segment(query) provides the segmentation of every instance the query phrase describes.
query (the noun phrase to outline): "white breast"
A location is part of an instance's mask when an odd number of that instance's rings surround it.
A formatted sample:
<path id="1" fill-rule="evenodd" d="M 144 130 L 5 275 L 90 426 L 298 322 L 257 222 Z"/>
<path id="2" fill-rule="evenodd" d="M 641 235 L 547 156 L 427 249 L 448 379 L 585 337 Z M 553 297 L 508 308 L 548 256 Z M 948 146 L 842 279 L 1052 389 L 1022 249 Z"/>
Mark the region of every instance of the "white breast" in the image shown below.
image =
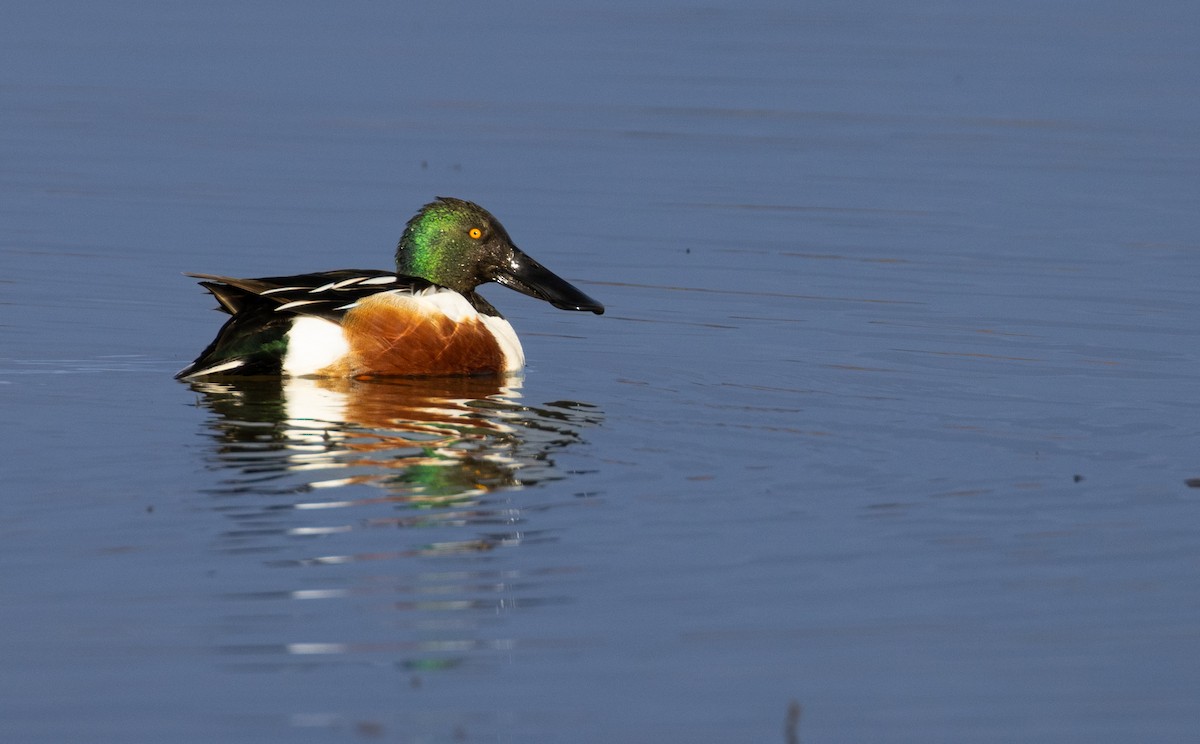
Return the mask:
<path id="1" fill-rule="evenodd" d="M 515 372 L 523 369 L 525 359 L 522 346 L 512 326 L 505 318 L 481 315 L 480 318 L 495 337 L 501 349 L 505 362 L 504 371 Z"/>
<path id="2" fill-rule="evenodd" d="M 504 371 L 515 372 L 523 368 L 525 359 L 522 346 L 511 324 L 503 318 L 479 314 L 464 296 L 454 291 L 441 288 L 430 288 L 417 293 L 425 307 L 434 306 L 452 321 L 459 322 L 475 319 L 482 321 L 485 327 L 492 333 L 500 347 L 504 360 Z"/>
<path id="3" fill-rule="evenodd" d="M 525 360 L 522 346 L 511 324 L 503 318 L 479 314 L 461 294 L 450 290 L 431 288 L 417 294 L 426 302 L 435 307 L 453 321 L 458 322 L 474 319 L 480 320 L 496 339 L 504 358 L 504 371 L 513 372 L 522 370 Z"/>

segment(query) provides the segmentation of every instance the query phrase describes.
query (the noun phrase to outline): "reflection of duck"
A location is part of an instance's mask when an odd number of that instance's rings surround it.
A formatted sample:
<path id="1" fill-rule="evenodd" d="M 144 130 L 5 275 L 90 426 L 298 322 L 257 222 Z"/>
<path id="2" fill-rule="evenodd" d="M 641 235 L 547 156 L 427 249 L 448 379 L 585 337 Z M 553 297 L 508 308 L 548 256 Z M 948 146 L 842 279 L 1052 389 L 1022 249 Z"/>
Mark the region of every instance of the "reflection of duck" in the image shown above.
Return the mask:
<path id="1" fill-rule="evenodd" d="M 514 551 L 558 539 L 554 525 L 539 517 L 548 509 L 583 506 L 576 489 L 525 487 L 568 477 L 555 463 L 554 451 L 580 442 L 583 429 L 600 424 L 602 413 L 585 403 L 556 402 L 534 407 L 523 402 L 519 379 L 484 378 L 382 379 L 230 378 L 217 382 L 191 382 L 200 406 L 211 412 L 204 428 L 216 445 L 206 445 L 208 464 L 221 480 L 205 492 L 222 525 L 214 547 L 224 555 L 242 556 L 237 570 L 221 573 L 228 611 L 213 633 L 221 639 L 217 651 L 255 669 L 303 667 L 360 658 L 422 672 L 454 667 L 470 654 L 485 658 L 491 649 L 511 649 L 513 641 L 501 634 L 507 618 L 543 604 L 566 601 L 557 577 L 575 571 L 560 552 L 545 551 L 514 560 Z"/>
<path id="2" fill-rule="evenodd" d="M 214 375 L 274 375 L 340 377 L 498 374 L 522 369 L 525 354 L 511 326 L 492 305 L 475 291 L 478 285 L 494 281 L 563 309 L 603 312 L 603 306 L 520 251 L 497 219 L 476 204 L 456 199 L 442 198 L 423 207 L 408 223 L 396 251 L 397 273 L 374 270 L 343 270 L 302 275 L 248 279 L 196 274 L 230 317 L 211 344 L 176 377 L 196 378 Z"/>
<path id="3" fill-rule="evenodd" d="M 514 378 L 455 378 L 358 380 L 295 378 L 264 380 L 230 378 L 221 382 L 195 382 L 192 387 L 204 396 L 202 403 L 220 416 L 212 424 L 222 445 L 217 457 L 222 466 L 239 469 L 246 478 L 234 478 L 236 491 L 301 478 L 303 490 L 358 485 L 380 486 L 392 493 L 385 500 L 417 502 L 432 506 L 472 499 L 490 491 L 559 477 L 544 457 L 548 451 L 578 441 L 577 427 L 597 422 L 588 405 L 558 402 L 542 409 L 520 404 L 520 382 Z"/>

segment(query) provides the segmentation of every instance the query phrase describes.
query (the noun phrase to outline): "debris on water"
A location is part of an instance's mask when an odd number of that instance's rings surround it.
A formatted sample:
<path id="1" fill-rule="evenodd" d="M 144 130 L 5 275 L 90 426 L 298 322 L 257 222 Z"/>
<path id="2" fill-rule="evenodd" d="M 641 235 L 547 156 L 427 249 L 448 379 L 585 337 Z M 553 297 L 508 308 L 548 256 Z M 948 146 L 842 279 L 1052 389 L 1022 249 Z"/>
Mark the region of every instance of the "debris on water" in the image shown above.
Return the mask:
<path id="1" fill-rule="evenodd" d="M 786 713 L 785 722 L 785 744 L 799 744 L 798 727 L 802 712 L 802 705 L 794 699 L 789 702 Z"/>

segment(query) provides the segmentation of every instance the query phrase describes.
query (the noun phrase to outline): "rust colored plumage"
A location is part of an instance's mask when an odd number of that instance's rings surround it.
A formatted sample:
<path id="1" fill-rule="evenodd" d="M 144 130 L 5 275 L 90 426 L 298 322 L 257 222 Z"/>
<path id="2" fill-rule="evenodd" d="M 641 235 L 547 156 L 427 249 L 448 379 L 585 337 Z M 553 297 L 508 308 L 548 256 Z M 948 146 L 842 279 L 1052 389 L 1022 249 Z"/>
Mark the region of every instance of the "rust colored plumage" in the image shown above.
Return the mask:
<path id="1" fill-rule="evenodd" d="M 346 359 L 322 371 L 325 375 L 366 377 L 373 376 L 429 376 L 498 374 L 504 369 L 504 355 L 495 337 L 479 317 L 454 320 L 439 312 L 431 311 L 410 295 L 382 294 L 363 299 L 343 317 L 342 328 L 351 350 Z"/>

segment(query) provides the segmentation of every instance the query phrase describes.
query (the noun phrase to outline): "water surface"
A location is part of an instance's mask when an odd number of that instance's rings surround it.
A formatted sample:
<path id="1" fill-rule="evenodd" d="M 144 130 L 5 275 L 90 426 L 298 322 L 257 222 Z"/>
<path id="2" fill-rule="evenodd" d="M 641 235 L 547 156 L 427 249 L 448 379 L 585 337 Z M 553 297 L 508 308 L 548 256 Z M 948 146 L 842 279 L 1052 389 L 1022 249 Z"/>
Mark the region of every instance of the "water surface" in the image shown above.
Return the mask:
<path id="1" fill-rule="evenodd" d="M 2 461 L 0 739 L 15 741 L 823 741 L 1188 741 L 1199 720 L 1197 503 L 1200 143 L 1198 11 L 1191 3 L 1021 3 L 996 9 L 949 3 L 687 5 L 317 7 L 58 3 L 11 9 L 0 36 L 0 387 Z M 530 362 L 523 376 L 500 381 L 179 383 L 170 377 L 209 342 L 221 319 L 183 270 L 251 276 L 387 264 L 404 221 L 436 193 L 475 199 L 497 214 L 522 248 L 608 306 L 604 317 L 563 312 L 494 286 L 484 293 L 518 328 Z"/>

